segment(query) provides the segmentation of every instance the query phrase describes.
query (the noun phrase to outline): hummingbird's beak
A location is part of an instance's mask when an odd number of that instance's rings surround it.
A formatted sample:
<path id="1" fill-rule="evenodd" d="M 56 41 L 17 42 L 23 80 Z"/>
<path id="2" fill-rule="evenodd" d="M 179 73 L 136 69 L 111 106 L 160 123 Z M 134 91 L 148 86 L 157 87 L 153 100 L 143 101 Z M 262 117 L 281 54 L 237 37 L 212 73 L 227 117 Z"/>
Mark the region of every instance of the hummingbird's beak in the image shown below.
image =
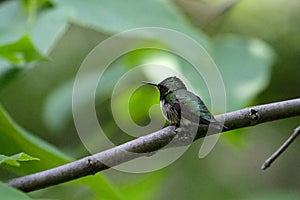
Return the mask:
<path id="1" fill-rule="evenodd" d="M 147 84 L 152 85 L 157 87 L 158 85 L 156 83 L 150 82 L 142 81 L 143 84 Z"/>

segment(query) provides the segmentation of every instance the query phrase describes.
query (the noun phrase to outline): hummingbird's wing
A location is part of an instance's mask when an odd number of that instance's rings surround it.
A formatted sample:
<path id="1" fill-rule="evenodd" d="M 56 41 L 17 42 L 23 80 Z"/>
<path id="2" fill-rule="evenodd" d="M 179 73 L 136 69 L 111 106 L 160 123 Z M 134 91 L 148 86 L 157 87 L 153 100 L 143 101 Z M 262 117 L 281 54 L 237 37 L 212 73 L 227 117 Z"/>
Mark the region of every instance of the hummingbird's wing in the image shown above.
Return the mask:
<path id="1" fill-rule="evenodd" d="M 212 123 L 218 123 L 213 116 L 209 111 L 202 100 L 197 96 L 191 92 L 186 90 L 178 90 L 174 92 L 175 94 L 180 107 L 181 112 L 181 116 L 195 123 L 209 124 Z"/>

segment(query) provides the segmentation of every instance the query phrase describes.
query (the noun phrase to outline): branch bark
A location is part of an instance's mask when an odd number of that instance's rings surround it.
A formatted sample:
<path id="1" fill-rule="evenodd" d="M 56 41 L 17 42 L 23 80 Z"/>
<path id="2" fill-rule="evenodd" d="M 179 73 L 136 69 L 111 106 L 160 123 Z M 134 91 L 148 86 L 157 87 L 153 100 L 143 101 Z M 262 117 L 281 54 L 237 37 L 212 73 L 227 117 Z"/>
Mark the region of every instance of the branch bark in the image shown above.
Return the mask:
<path id="1" fill-rule="evenodd" d="M 273 153 L 263 164 L 261 168 L 264 170 L 271 166 L 272 163 L 282 154 L 295 139 L 299 136 L 300 132 L 300 126 L 298 126 L 294 131 L 290 137 L 280 146 L 278 150 Z"/>
<path id="2" fill-rule="evenodd" d="M 152 155 L 148 152 L 154 152 L 168 145 L 170 141 L 174 139 L 178 134 L 174 126 L 168 126 L 166 128 L 115 147 L 104 151 L 78 160 L 58 167 L 33 174 L 13 179 L 6 183 L 11 186 L 26 192 L 33 191 L 62 183 L 85 176 L 94 174 L 98 172 L 110 168 L 107 166 L 115 166 L 139 157 Z M 225 126 L 229 129 L 223 130 L 223 132 L 244 127 L 252 126 L 270 121 L 282 119 L 295 116 L 300 116 L 300 98 L 296 99 L 279 102 L 256 106 L 239 110 L 216 116 L 216 119 L 226 119 Z M 195 140 L 206 136 L 207 127 L 204 126 L 199 129 L 197 134 L 194 139 Z M 135 154 L 129 154 L 125 152 L 135 152 Z"/>

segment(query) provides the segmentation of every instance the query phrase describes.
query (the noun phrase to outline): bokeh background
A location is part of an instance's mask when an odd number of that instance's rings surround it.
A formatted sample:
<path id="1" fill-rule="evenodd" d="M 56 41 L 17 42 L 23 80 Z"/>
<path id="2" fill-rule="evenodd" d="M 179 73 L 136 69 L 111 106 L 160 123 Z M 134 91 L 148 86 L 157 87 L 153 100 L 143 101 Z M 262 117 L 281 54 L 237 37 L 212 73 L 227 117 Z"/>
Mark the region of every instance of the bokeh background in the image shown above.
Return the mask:
<path id="1" fill-rule="evenodd" d="M 9 162 L 0 164 L 0 175 L 1 181 L 57 166 L 90 154 L 79 139 L 72 117 L 72 87 L 77 72 L 84 59 L 92 49 L 102 41 L 119 32 L 134 28 L 147 27 L 162 27 L 178 31 L 189 36 L 204 46 L 217 65 L 224 81 L 227 97 L 227 110 L 231 111 L 250 106 L 296 98 L 300 97 L 300 13 L 300 1 L 268 0 L 263 1 L 253 0 L 230 1 L 226 0 L 172 0 L 114 1 L 27 0 L 19 1 L 1 1 L 0 6 L 0 142 L 0 154 L 10 156 L 22 152 L 39 159 L 23 162 L 18 166 Z M 295 141 L 283 155 L 266 172 L 260 169 L 262 162 L 277 149 L 299 123 L 299 117 L 294 117 L 225 133 L 221 137 L 211 153 L 203 159 L 198 159 L 198 153 L 202 140 L 195 142 L 182 157 L 167 167 L 151 173 L 137 174 L 126 173 L 111 169 L 98 174 L 27 194 L 16 193 L 20 199 L 153 199 L 300 199 L 300 177 L 299 140 Z M 116 82 L 123 74 L 137 66 L 149 61 L 172 66 L 185 75 L 195 91 L 210 106 L 210 100 L 205 83 L 194 77 L 189 64 L 183 59 L 168 52 L 150 49 L 142 49 L 124 55 L 112 63 L 104 75 L 103 84 L 97 89 L 96 108 L 99 120 L 110 138 L 117 145 L 134 138 L 122 132 L 115 122 L 111 112 L 111 92 Z M 155 88 L 141 86 L 132 96 L 128 105 L 132 119 L 139 125 L 147 125 L 150 121 L 148 112 L 152 105 L 158 103 L 159 96 Z M 160 72 L 145 70 L 139 75 L 146 80 L 158 80 L 161 76 Z M 122 94 L 117 101 L 120 108 L 120 117 L 123 113 Z M 160 110 L 155 108 L 153 116 L 162 119 Z M 164 41 L 151 41 L 165 47 Z M 8 189 L 2 183 L 0 192 Z M 136 81 L 132 79 L 132 87 L 136 87 Z M 91 139 L 95 146 L 99 142 Z"/>

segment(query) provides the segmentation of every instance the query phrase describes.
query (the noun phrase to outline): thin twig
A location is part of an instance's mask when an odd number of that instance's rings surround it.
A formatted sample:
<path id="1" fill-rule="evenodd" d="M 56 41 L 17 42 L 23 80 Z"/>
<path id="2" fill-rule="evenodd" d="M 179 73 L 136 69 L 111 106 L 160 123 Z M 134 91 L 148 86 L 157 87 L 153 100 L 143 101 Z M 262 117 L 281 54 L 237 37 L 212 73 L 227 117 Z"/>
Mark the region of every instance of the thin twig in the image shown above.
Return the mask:
<path id="1" fill-rule="evenodd" d="M 110 168 L 107 166 L 115 166 L 145 155 L 149 155 L 149 152 L 154 152 L 161 149 L 168 144 L 177 134 L 174 126 L 169 126 L 163 129 L 145 136 L 136 139 L 118 146 L 90 156 L 78 160 L 70 163 L 47 170 L 33 174 L 13 179 L 8 182 L 8 184 L 20 190 L 28 192 L 55 185 L 89 175 L 93 175 L 97 172 Z M 277 120 L 300 115 L 300 98 L 296 99 L 279 102 L 247 108 L 224 114 L 216 116 L 216 120 L 226 119 L 225 125 L 228 129 L 226 131 L 245 127 L 252 126 L 270 121 Z M 206 131 L 204 127 L 197 134 L 195 140 L 206 136 Z M 136 154 L 127 154 L 123 152 L 136 152 Z"/>
<path id="2" fill-rule="evenodd" d="M 300 133 L 300 126 L 298 126 L 287 140 L 281 145 L 279 149 L 272 154 L 263 164 L 261 168 L 264 170 L 268 168 L 288 147 L 296 138 Z"/>

